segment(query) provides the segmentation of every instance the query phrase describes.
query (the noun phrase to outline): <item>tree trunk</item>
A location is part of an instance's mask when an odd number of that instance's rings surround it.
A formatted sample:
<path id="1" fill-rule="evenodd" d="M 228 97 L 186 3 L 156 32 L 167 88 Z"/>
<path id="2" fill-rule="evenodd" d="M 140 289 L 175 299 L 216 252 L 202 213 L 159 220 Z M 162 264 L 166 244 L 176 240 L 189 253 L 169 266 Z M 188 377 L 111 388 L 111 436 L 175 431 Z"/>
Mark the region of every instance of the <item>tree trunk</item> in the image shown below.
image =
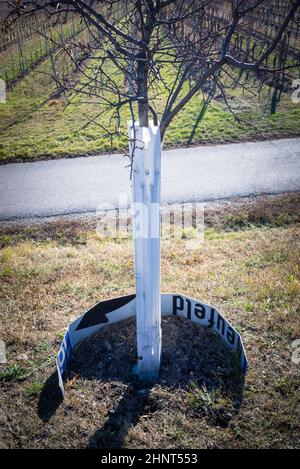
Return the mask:
<path id="1" fill-rule="evenodd" d="M 149 120 L 148 116 L 149 112 L 148 99 L 148 66 L 146 60 L 146 54 L 143 53 L 138 62 L 137 70 L 138 80 L 138 109 L 139 127 L 149 127 Z"/>

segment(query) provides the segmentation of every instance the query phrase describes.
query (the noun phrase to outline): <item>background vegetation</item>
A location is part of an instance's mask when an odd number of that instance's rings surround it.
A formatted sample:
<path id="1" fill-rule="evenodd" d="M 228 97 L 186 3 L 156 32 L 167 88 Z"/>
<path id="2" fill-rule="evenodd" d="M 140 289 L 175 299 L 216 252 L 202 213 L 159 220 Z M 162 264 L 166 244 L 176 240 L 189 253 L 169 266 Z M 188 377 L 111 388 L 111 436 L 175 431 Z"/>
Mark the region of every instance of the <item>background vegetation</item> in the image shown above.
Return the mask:
<path id="1" fill-rule="evenodd" d="M 91 33 L 76 16 L 70 17 L 65 24 L 47 24 L 42 15 L 26 21 L 22 19 L 12 28 L 3 28 L 0 46 L 0 77 L 5 80 L 8 88 L 6 104 L 0 104 L 0 162 L 22 161 L 110 152 L 127 149 L 126 124 L 131 115 L 121 110 L 121 136 L 110 136 L 105 129 L 114 130 L 115 126 L 111 113 L 103 113 L 96 98 L 87 95 L 85 99 L 63 90 L 60 86 L 64 79 L 77 81 L 83 87 L 85 80 L 80 69 L 80 62 L 97 73 L 97 57 L 86 64 L 84 50 L 75 44 L 87 44 L 93 40 Z M 259 81 L 252 83 L 248 90 L 240 86 L 240 82 L 247 79 L 247 72 L 235 76 L 235 84 L 228 78 L 227 105 L 222 95 L 217 92 L 206 108 L 204 101 L 208 96 L 199 92 L 172 122 L 167 132 L 165 142 L 166 147 L 188 144 L 196 120 L 201 116 L 199 124 L 193 133 L 192 143 L 220 143 L 256 139 L 276 138 L 299 135 L 300 108 L 298 104 L 292 102 L 292 80 L 299 76 L 299 69 L 288 69 L 283 76 L 274 76 L 273 82 L 261 86 Z M 278 0 L 268 17 L 254 18 L 256 26 L 250 37 L 242 27 L 235 33 L 234 42 L 236 49 L 242 51 L 250 47 L 252 57 L 259 56 L 267 40 L 273 38 L 278 29 L 284 9 Z M 294 21 L 287 30 L 286 65 L 293 65 L 299 55 L 298 21 Z M 213 28 L 227 21 L 226 1 L 224 11 L 220 10 L 217 18 L 211 18 Z M 162 73 L 166 83 L 175 70 L 169 69 Z M 157 99 L 158 109 L 166 97 L 161 93 Z M 273 66 L 277 66 L 278 57 L 274 55 L 270 58 Z M 128 85 L 120 82 L 120 88 Z M 112 67 L 108 72 L 115 73 Z"/>

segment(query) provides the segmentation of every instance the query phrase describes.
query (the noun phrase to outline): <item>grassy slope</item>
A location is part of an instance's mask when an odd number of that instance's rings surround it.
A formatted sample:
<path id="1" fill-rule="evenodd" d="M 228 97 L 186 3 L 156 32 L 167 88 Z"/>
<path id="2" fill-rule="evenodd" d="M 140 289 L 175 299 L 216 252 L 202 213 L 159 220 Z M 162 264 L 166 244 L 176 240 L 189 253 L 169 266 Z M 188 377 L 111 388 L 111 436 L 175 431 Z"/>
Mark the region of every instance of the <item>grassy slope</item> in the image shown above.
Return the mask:
<path id="1" fill-rule="evenodd" d="M 8 95 L 6 104 L 0 105 L 0 162 L 6 162 L 17 160 L 36 160 L 41 158 L 58 157 L 105 152 L 127 148 L 127 140 L 124 136 L 110 140 L 103 137 L 103 130 L 98 126 L 93 124 L 82 130 L 87 121 L 99 113 L 99 104 L 95 101 L 73 104 L 65 108 L 63 99 L 54 99 L 34 111 L 45 100 L 55 91 L 54 85 L 48 74 L 50 64 L 46 61 L 18 83 Z M 215 100 L 207 112 L 203 121 L 196 132 L 194 143 L 219 143 L 233 141 L 299 135 L 300 106 L 292 103 L 290 96 L 284 95 L 276 115 L 268 116 L 266 105 L 259 104 L 258 100 L 252 96 L 243 95 L 235 89 L 232 93 L 231 105 L 246 122 L 238 124 L 221 100 Z M 199 110 L 202 98 L 199 94 L 190 102 L 174 120 L 167 132 L 165 141 L 166 145 L 181 145 L 186 143 Z M 124 111 L 122 115 L 124 126 L 129 117 Z M 109 117 L 103 116 L 101 123 L 107 125 Z M 6 128 L 17 118 L 18 123 Z M 254 124 L 259 130 L 249 124 Z"/>
<path id="2" fill-rule="evenodd" d="M 74 367 L 67 388 L 68 400 L 61 404 L 51 387 L 55 374 L 54 356 L 67 323 L 98 300 L 134 292 L 133 260 L 130 240 L 100 241 L 95 232 L 95 222 L 63 222 L 27 228 L 2 228 L 0 261 L 3 337 L 7 345 L 8 365 L 1 368 L 1 411 L 0 439 L 2 447 L 82 447 L 86 446 L 163 447 L 299 447 L 299 366 L 291 362 L 291 345 L 293 340 L 300 337 L 299 305 L 300 280 L 299 275 L 299 194 L 260 199 L 252 204 L 208 210 L 206 214 L 207 229 L 204 243 L 193 251 L 187 249 L 186 240 L 165 240 L 162 245 L 162 291 L 178 291 L 216 305 L 242 334 L 251 367 L 246 378 L 241 408 L 237 406 L 229 390 L 228 383 L 236 390 L 236 374 L 225 365 L 219 355 L 223 353 L 216 342 L 212 355 L 224 365 L 210 370 L 205 357 L 207 336 L 199 341 L 190 325 L 168 322 L 163 325 L 165 358 L 172 348 L 174 360 L 164 366 L 162 379 L 143 395 L 131 384 L 110 373 L 109 378 L 102 378 L 102 362 L 109 368 L 118 352 L 125 369 L 133 358 L 134 324 L 114 325 L 112 331 L 97 337 L 92 371 Z M 191 356 L 200 360 L 200 369 L 181 359 L 192 350 Z M 174 372 L 183 364 L 185 381 Z M 218 387 L 210 388 L 211 381 L 218 382 Z M 170 371 L 175 373 L 170 380 Z"/>

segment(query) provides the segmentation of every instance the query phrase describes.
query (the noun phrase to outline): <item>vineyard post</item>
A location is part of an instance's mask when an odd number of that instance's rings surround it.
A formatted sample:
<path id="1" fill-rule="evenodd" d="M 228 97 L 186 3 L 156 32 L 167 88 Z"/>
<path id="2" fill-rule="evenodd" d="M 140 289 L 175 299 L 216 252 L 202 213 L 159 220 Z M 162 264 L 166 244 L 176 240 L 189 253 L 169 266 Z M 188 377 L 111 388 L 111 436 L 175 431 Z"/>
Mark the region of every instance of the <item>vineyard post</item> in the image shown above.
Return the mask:
<path id="1" fill-rule="evenodd" d="M 24 61 L 23 54 L 22 45 L 19 30 L 17 30 L 17 40 L 19 52 L 19 59 L 20 69 L 21 75 L 23 75 L 25 71 Z"/>

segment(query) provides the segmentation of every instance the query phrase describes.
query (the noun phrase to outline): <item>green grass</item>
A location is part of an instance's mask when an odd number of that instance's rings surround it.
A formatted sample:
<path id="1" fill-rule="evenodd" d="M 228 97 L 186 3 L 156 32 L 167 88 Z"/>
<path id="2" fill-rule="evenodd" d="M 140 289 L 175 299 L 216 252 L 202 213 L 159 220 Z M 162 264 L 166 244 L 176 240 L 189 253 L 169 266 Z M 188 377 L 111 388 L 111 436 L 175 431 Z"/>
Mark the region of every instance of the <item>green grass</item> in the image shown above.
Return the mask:
<path id="1" fill-rule="evenodd" d="M 46 60 L 21 80 L 16 85 L 8 94 L 6 104 L 0 104 L 0 162 L 25 161 L 109 152 L 127 149 L 126 123 L 129 118 L 128 110 L 123 110 L 121 114 L 123 135 L 111 139 L 105 138 L 104 131 L 96 124 L 85 125 L 99 113 L 99 103 L 94 98 L 83 102 L 77 97 L 66 107 L 66 97 L 48 100 L 50 96 L 55 94 L 55 85 L 50 76 L 50 62 Z M 242 120 L 239 124 L 234 118 L 220 98 L 214 100 L 209 108 L 195 133 L 193 143 L 220 143 L 267 138 L 273 138 L 299 135 L 300 106 L 293 103 L 289 95 L 283 95 L 276 114 L 272 116 L 268 115 L 266 90 L 262 94 L 262 104 L 258 99 L 246 94 L 242 94 L 240 90 L 236 89 L 229 92 L 232 96 L 231 105 Z M 181 146 L 186 145 L 202 103 L 202 95 L 200 94 L 193 98 L 177 116 L 168 128 L 165 139 L 165 146 Z M 100 123 L 110 129 L 114 129 L 114 123 L 110 122 L 111 114 L 102 114 Z M 158 108 L 162 108 L 164 96 L 158 99 Z"/>
<path id="2" fill-rule="evenodd" d="M 24 396 L 28 398 L 31 398 L 36 397 L 40 395 L 44 387 L 44 383 L 41 381 L 33 381 L 33 382 L 29 384 L 24 387 Z"/>
<path id="3" fill-rule="evenodd" d="M 0 381 L 20 380 L 24 378 L 26 374 L 26 370 L 24 368 L 17 364 L 13 364 L 9 366 L 8 366 L 2 370 L 0 370 Z"/>

